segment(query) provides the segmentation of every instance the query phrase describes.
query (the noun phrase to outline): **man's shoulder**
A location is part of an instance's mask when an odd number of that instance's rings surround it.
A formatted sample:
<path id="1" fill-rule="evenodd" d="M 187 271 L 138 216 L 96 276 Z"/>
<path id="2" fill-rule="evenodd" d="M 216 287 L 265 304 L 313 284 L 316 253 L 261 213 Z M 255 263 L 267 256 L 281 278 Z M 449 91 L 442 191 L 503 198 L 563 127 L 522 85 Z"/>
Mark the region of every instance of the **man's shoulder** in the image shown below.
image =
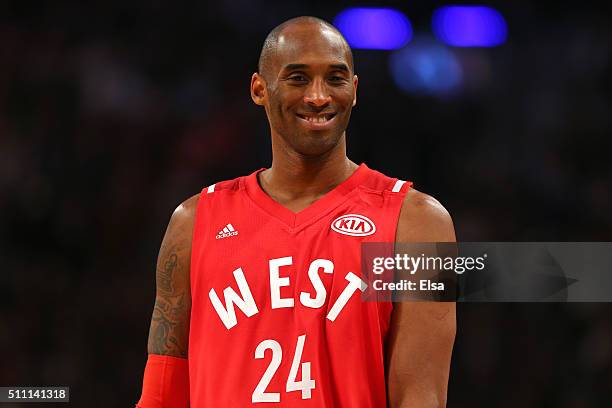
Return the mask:
<path id="1" fill-rule="evenodd" d="M 170 230 L 177 230 L 181 231 L 192 227 L 194 222 L 200 195 L 200 192 L 186 199 L 176 207 L 171 216 L 168 228 Z"/>
<path id="2" fill-rule="evenodd" d="M 437 199 L 432 196 L 412 188 L 410 188 L 406 193 L 399 218 L 397 240 L 402 241 L 425 242 L 430 241 L 439 242 L 455 240 L 454 230 L 452 218 L 446 209 Z"/>
<path id="3" fill-rule="evenodd" d="M 446 209 L 444 207 L 437 199 L 430 195 L 420 191 L 414 188 L 410 188 L 406 193 L 403 206 L 409 211 L 422 212 L 446 212 Z"/>
<path id="4" fill-rule="evenodd" d="M 174 211 L 172 216 L 179 218 L 189 218 L 194 216 L 196 211 L 199 199 L 201 192 L 193 195 L 186 199 L 177 206 Z"/>

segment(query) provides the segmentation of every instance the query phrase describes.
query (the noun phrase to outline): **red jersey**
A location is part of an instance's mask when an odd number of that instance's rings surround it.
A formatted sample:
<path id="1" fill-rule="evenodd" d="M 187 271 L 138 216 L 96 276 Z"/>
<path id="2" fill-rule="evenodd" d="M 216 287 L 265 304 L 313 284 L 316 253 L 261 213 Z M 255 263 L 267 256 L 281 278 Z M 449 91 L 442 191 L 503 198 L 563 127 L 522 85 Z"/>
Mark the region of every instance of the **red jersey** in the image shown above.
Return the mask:
<path id="1" fill-rule="evenodd" d="M 273 200 L 259 186 L 256 172 L 248 176 L 215 184 L 203 190 L 198 203 L 192 244 L 191 275 L 192 304 L 188 356 L 189 364 L 191 408 L 247 407 L 252 406 L 296 407 L 386 407 L 386 391 L 384 365 L 384 346 L 392 309 L 391 302 L 362 301 L 361 296 L 367 285 L 361 271 L 361 242 L 394 242 L 399 214 L 409 183 L 387 177 L 362 164 L 349 178 L 304 210 L 294 213 Z"/>

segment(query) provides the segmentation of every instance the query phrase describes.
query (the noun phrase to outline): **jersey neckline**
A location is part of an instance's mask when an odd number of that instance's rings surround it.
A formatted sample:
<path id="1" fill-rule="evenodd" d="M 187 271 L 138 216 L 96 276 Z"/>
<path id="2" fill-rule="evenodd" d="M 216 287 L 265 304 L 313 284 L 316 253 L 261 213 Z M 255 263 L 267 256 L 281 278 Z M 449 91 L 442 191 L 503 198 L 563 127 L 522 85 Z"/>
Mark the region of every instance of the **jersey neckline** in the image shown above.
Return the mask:
<path id="1" fill-rule="evenodd" d="M 363 180 L 366 177 L 369 170 L 365 163 L 361 163 L 357 169 L 345 180 L 306 208 L 296 213 L 271 198 L 260 186 L 258 180 L 258 174 L 267 168 L 262 168 L 245 177 L 245 189 L 249 198 L 271 216 L 278 219 L 292 228 L 296 228 L 317 217 L 321 217 L 341 203 L 344 197 L 355 189 Z"/>

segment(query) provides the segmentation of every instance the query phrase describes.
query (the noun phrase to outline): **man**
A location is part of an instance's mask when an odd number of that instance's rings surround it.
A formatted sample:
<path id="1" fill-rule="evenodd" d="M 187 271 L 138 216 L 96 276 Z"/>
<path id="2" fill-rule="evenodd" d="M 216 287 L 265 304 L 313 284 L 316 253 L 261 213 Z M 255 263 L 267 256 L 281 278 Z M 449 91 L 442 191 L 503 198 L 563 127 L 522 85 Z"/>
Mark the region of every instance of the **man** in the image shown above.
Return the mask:
<path id="1" fill-rule="evenodd" d="M 438 407 L 445 406 L 451 352 L 455 334 L 455 304 L 416 302 L 407 303 L 365 302 L 359 297 L 366 285 L 361 274 L 361 242 L 426 241 L 455 241 L 451 217 L 436 200 L 413 189 L 408 184 L 351 162 L 346 155 L 346 130 L 356 98 L 358 79 L 354 74 L 351 50 L 339 32 L 331 25 L 314 17 L 299 17 L 283 23 L 269 34 L 262 49 L 258 72 L 251 77 L 251 97 L 256 104 L 264 107 L 270 124 L 273 153 L 272 166 L 237 179 L 213 184 L 179 206 L 172 216 L 161 246 L 157 268 L 157 291 L 148 344 L 149 355 L 139 407 L 244 407 L 248 406 L 311 407 Z"/>

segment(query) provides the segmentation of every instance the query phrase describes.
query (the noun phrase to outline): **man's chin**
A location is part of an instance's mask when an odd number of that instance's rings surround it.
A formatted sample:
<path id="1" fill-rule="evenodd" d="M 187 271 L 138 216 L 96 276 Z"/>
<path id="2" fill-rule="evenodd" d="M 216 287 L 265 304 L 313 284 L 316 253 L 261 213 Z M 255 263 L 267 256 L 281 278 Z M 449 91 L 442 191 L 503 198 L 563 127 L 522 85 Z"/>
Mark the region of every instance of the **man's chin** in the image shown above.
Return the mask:
<path id="1" fill-rule="evenodd" d="M 341 134 L 339 137 L 336 133 L 329 131 L 311 131 L 304 135 L 301 135 L 299 142 L 294 144 L 295 151 L 303 156 L 316 157 L 327 154 L 337 146 L 341 138 Z"/>

